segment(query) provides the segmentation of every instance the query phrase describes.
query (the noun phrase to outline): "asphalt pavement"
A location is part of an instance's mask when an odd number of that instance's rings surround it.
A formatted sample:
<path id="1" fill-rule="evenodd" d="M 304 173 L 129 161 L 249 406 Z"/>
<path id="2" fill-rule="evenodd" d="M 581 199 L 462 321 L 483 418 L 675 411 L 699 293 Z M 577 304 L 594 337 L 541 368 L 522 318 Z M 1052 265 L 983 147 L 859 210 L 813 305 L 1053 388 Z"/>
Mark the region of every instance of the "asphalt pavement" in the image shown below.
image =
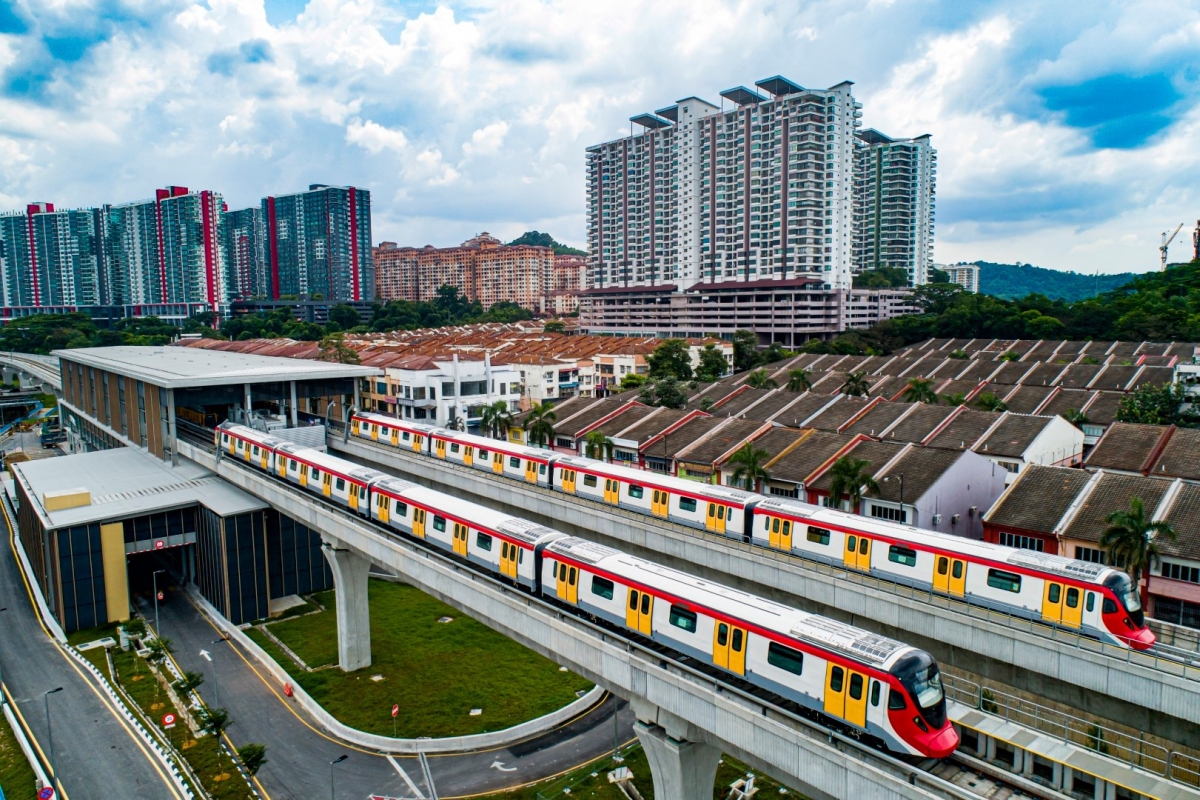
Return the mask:
<path id="1" fill-rule="evenodd" d="M 160 763 L 111 706 L 89 676 L 48 636 L 38 619 L 10 546 L 8 527 L 0 522 L 4 543 L 0 550 L 0 608 L 0 659 L 3 682 L 42 751 L 49 755 L 52 730 L 55 761 L 68 800 L 142 800 L 160 800 L 179 797 Z M 63 690 L 47 697 L 51 718 L 48 729 L 43 693 L 59 687 Z"/>
<path id="2" fill-rule="evenodd" d="M 184 591 L 170 586 L 166 601 L 160 604 L 161 635 L 171 641 L 179 668 L 206 675 L 200 691 L 206 702 L 227 709 L 233 722 L 227 733 L 236 747 L 253 741 L 267 745 L 267 763 L 257 775 L 261 790 L 272 800 L 297 800 L 329 795 L 332 775 L 337 799 L 360 800 L 372 794 L 398 798 L 431 797 L 415 757 L 388 757 L 348 745 L 328 735 L 291 700 L 252 656 L 227 639 L 202 615 Z M 428 757 L 436 791 L 442 800 L 508 789 L 556 775 L 611 752 L 618 731 L 622 744 L 632 738 L 633 715 L 625 703 L 610 696 L 605 702 L 558 729 L 510 747 L 471 753 Z M 335 766 L 330 763 L 344 754 L 349 758 Z M 141 610 L 152 619 L 151 607 Z"/>

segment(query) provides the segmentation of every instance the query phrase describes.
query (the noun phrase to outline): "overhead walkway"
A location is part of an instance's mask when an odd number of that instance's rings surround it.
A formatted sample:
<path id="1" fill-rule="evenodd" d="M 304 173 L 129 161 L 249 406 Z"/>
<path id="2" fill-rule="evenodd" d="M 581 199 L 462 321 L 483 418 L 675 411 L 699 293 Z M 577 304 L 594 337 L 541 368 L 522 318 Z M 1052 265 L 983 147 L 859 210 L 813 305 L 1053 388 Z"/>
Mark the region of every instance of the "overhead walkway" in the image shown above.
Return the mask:
<path id="1" fill-rule="evenodd" d="M 339 562 L 338 611 L 339 652 L 352 658 L 368 657 L 366 608 L 357 603 L 359 579 L 373 562 L 388 568 L 413 585 L 466 612 L 498 630 L 630 700 L 639 720 L 636 729 L 654 771 L 655 796 L 663 800 L 694 800 L 703 785 L 711 786 L 720 754 L 725 751 L 793 785 L 811 797 L 978 798 L 979 794 L 823 728 L 770 702 L 542 601 L 418 544 L 239 463 L 217 457 L 209 447 L 181 441 L 180 453 L 322 533 L 331 562 Z M 1102 757 L 1089 779 L 1102 799 L 1122 797 L 1118 790 L 1138 780 L 1139 794 L 1164 798 L 1200 798 L 1198 791 Z M 1034 796 L 1061 797 L 1035 779 L 1014 771 L 1005 782 Z M 1079 762 L 1074 744 L 1057 754 Z M 960 757 L 958 767 L 970 770 L 973 755 Z M 999 740 L 999 731 L 981 734 Z M 972 718 L 962 724 L 984 726 Z"/>
<path id="2" fill-rule="evenodd" d="M 42 382 L 48 393 L 60 391 L 62 387 L 59 363 L 59 359 L 54 356 L 9 352 L 0 352 L 0 364 L 24 373 Z"/>
<path id="3" fill-rule="evenodd" d="M 481 503 L 539 521 L 567 533 L 593 539 L 813 611 L 858 624 L 927 649 L 942 662 L 1108 719 L 1116 719 L 1180 743 L 1200 741 L 1200 664 L 1177 661 L 1101 643 L 1067 630 L 1003 614 L 981 607 L 690 528 L 520 482 L 493 479 L 476 470 L 330 433 L 329 448 L 342 456 Z"/>

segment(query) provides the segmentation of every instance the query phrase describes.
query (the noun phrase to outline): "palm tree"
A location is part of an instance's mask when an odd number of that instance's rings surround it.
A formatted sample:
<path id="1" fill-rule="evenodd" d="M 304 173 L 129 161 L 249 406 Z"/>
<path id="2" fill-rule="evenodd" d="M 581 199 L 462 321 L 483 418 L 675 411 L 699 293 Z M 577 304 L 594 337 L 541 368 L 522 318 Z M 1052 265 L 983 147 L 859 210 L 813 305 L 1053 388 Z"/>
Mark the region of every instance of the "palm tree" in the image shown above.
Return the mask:
<path id="1" fill-rule="evenodd" d="M 966 394 L 961 392 L 958 392 L 943 396 L 947 403 L 952 406 L 957 406 L 964 405 L 966 401 Z"/>
<path id="2" fill-rule="evenodd" d="M 788 381 L 786 387 L 789 391 L 798 392 L 808 391 L 813 387 L 808 369 L 801 368 L 793 369 L 788 372 Z"/>
<path id="3" fill-rule="evenodd" d="M 1013 362 L 1017 361 L 1021 358 L 1021 354 L 1013 351 L 1007 351 L 1000 356 L 999 360 L 1006 362 Z"/>
<path id="4" fill-rule="evenodd" d="M 545 446 L 551 441 L 554 434 L 553 423 L 556 419 L 556 415 L 551 406 L 544 403 L 534 403 L 521 427 L 527 432 L 527 437 L 530 443 L 541 446 Z"/>
<path id="5" fill-rule="evenodd" d="M 614 446 L 613 441 L 601 431 L 595 430 L 588 433 L 583 439 L 585 447 L 585 456 L 589 458 L 603 460 L 611 460 Z"/>
<path id="6" fill-rule="evenodd" d="M 507 401 L 498 400 L 493 403 L 484 407 L 481 412 L 481 430 L 487 435 L 498 439 L 503 438 L 506 431 L 512 424 L 512 418 Z"/>
<path id="7" fill-rule="evenodd" d="M 840 509 L 843 498 L 849 499 L 852 513 L 857 513 L 864 493 L 868 491 L 879 491 L 878 483 L 865 470 L 871 463 L 864 459 L 853 459 L 848 456 L 841 456 L 830 469 L 832 479 L 830 492 L 831 506 Z"/>
<path id="8" fill-rule="evenodd" d="M 1107 552 L 1110 563 L 1123 565 L 1139 591 L 1143 572 L 1148 573 L 1159 565 L 1161 555 L 1156 541 L 1161 538 L 1174 542 L 1177 538 L 1177 533 L 1169 523 L 1148 519 L 1143 500 L 1135 496 L 1130 499 L 1129 511 L 1118 510 L 1111 513 L 1104 519 L 1108 525 L 1101 536 L 1098 544 Z"/>
<path id="9" fill-rule="evenodd" d="M 846 379 L 841 388 L 841 393 L 849 396 L 858 397 L 869 397 L 870 385 L 865 371 L 854 371 L 847 374 Z"/>
<path id="10" fill-rule="evenodd" d="M 456 416 L 451 418 L 446 427 L 450 430 L 461 432 L 465 431 L 466 425 L 465 418 Z"/>
<path id="11" fill-rule="evenodd" d="M 1082 428 L 1083 425 L 1089 422 L 1087 415 L 1082 411 L 1074 409 L 1069 409 L 1061 415 L 1066 420 L 1078 428 Z"/>
<path id="12" fill-rule="evenodd" d="M 1007 410 L 1007 404 L 991 392 L 985 392 L 980 394 L 976 401 L 976 407 L 981 410 L 991 412 L 1003 412 Z"/>
<path id="13" fill-rule="evenodd" d="M 763 465 L 770 457 L 770 453 L 764 449 L 754 447 L 753 442 L 747 442 L 730 457 L 728 462 L 734 466 L 731 478 L 731 485 L 740 486 L 751 491 L 760 491 L 764 482 L 770 479 L 770 473 Z"/>
<path id="14" fill-rule="evenodd" d="M 769 373 L 764 369 L 758 369 L 750 373 L 747 377 L 746 384 L 752 388 L 757 389 L 773 389 L 778 386 L 777 382 L 773 379 L 769 377 Z"/>
<path id="15" fill-rule="evenodd" d="M 936 393 L 933 389 L 933 383 L 931 379 L 915 377 L 909 380 L 905 391 L 903 395 L 903 399 L 908 402 L 917 402 L 929 404 L 938 404 L 938 397 Z"/>

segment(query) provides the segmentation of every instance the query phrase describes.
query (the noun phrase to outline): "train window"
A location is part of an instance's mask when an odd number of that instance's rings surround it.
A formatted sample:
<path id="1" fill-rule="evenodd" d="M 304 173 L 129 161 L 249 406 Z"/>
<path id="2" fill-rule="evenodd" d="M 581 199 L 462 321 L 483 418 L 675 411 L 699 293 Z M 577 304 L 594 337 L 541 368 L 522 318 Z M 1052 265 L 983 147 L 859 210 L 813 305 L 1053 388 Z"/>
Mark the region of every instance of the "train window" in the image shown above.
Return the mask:
<path id="1" fill-rule="evenodd" d="M 949 570 L 949 559 L 945 557 L 938 557 L 937 572 L 940 575 L 947 575 Z"/>
<path id="2" fill-rule="evenodd" d="M 1067 589 L 1066 596 L 1066 604 L 1068 608 L 1077 608 L 1079 605 L 1079 597 L 1080 591 L 1076 588 L 1072 587 Z"/>
<path id="3" fill-rule="evenodd" d="M 633 498 L 638 499 L 642 499 L 644 496 L 644 488 L 641 486 L 630 484 L 628 488 L 628 495 Z"/>
<path id="4" fill-rule="evenodd" d="M 687 512 L 695 512 L 697 507 L 697 501 L 692 498 L 681 497 L 679 500 L 679 510 Z"/>
<path id="5" fill-rule="evenodd" d="M 612 581 L 597 576 L 593 576 L 591 582 L 591 592 L 596 595 L 608 600 L 612 600 L 614 593 L 614 585 Z"/>
<path id="6" fill-rule="evenodd" d="M 844 669 L 835 665 L 830 671 L 829 684 L 829 689 L 833 692 L 838 693 L 842 692 L 844 680 Z"/>
<path id="7" fill-rule="evenodd" d="M 523 560 L 524 548 L 518 548 L 518 564 L 523 564 Z"/>
<path id="8" fill-rule="evenodd" d="M 489 451 L 480 448 L 479 453 L 479 460 L 485 460 L 489 458 Z"/>
<path id="9" fill-rule="evenodd" d="M 857 545 L 857 536 L 852 535 L 847 538 L 847 552 L 852 553 L 856 551 Z"/>
<path id="10" fill-rule="evenodd" d="M 807 541 L 827 546 L 830 542 L 830 531 L 825 529 L 820 528 L 813 526 L 808 526 L 807 531 Z"/>
<path id="11" fill-rule="evenodd" d="M 1021 576 L 1016 574 L 995 569 L 989 569 L 988 574 L 987 582 L 990 587 L 1004 590 L 1016 593 L 1021 591 Z"/>
<path id="12" fill-rule="evenodd" d="M 589 487 L 593 487 L 597 486 L 597 478 L 595 475 L 585 474 L 583 481 L 584 485 Z"/>
<path id="13" fill-rule="evenodd" d="M 799 651 L 774 642 L 770 642 L 768 649 L 768 663 L 773 666 L 797 675 L 801 675 L 803 670 L 803 653 Z"/>
<path id="14" fill-rule="evenodd" d="M 441 532 L 445 532 L 446 528 L 446 522 L 445 518 L 437 515 L 435 515 L 433 521 L 433 525 L 434 529 Z"/>
<path id="15" fill-rule="evenodd" d="M 872 681 L 870 701 L 873 707 L 878 707 L 880 699 L 881 685 L 879 681 Z"/>
<path id="16" fill-rule="evenodd" d="M 509 466 L 515 468 L 520 468 L 520 458 L 516 457 L 509 457 Z"/>
<path id="17" fill-rule="evenodd" d="M 345 489 L 345 480 L 339 477 L 336 481 L 336 490 L 341 491 Z"/>
<path id="18" fill-rule="evenodd" d="M 637 611 L 638 604 L 639 592 L 635 590 L 631 590 L 629 593 L 629 608 L 634 611 Z"/>
<path id="19" fill-rule="evenodd" d="M 1095 594 L 1092 592 L 1088 592 L 1086 595 L 1086 610 L 1090 612 L 1094 611 L 1095 601 Z"/>
<path id="20" fill-rule="evenodd" d="M 222 442 L 224 443 L 228 443 L 229 439 L 229 438 L 228 434 L 224 433 L 222 435 Z"/>
<path id="21" fill-rule="evenodd" d="M 395 515 L 403 517 L 407 517 L 407 505 L 402 502 L 397 500 L 395 503 Z"/>
<path id="22" fill-rule="evenodd" d="M 696 613 L 677 605 L 671 605 L 669 619 L 670 624 L 691 633 L 695 633 L 697 629 L 697 617 Z"/>
<path id="23" fill-rule="evenodd" d="M 717 644 L 722 647 L 726 646 L 728 642 L 728 633 L 729 629 L 727 625 L 723 623 L 719 623 L 717 633 Z"/>
<path id="24" fill-rule="evenodd" d="M 553 562 L 553 569 L 552 571 L 554 579 L 557 580 L 558 576 L 559 566 L 559 562 Z"/>
<path id="25" fill-rule="evenodd" d="M 723 506 L 717 506 L 717 518 L 724 521 L 725 517 L 726 508 Z"/>
<path id="26" fill-rule="evenodd" d="M 568 583 L 575 586 L 576 580 L 576 568 L 572 566 L 569 572 Z"/>
<path id="27" fill-rule="evenodd" d="M 774 518 L 772 521 L 772 533 L 779 533 L 780 527 L 780 519 Z"/>
<path id="28" fill-rule="evenodd" d="M 450 451 L 453 453 L 458 453 L 460 450 L 460 446 L 456 443 L 452 443 L 450 446 Z"/>
<path id="29" fill-rule="evenodd" d="M 492 536 L 477 531 L 477 536 L 476 545 L 478 549 L 485 551 L 491 551 L 492 547 Z"/>
<path id="30" fill-rule="evenodd" d="M 744 632 L 738 628 L 734 628 L 731 644 L 731 649 L 736 652 L 742 652 Z"/>
<path id="31" fill-rule="evenodd" d="M 910 548 L 897 545 L 891 545 L 889 549 L 888 557 L 890 561 L 907 566 L 912 567 L 916 566 L 916 551 Z"/>
<path id="32" fill-rule="evenodd" d="M 254 445 L 252 448 L 252 455 L 255 456 L 259 456 L 260 454 L 260 450 L 258 446 Z"/>
<path id="33" fill-rule="evenodd" d="M 1048 602 L 1057 604 L 1061 598 L 1061 585 L 1051 583 L 1048 590 Z"/>
<path id="34" fill-rule="evenodd" d="M 381 426 L 380 429 L 380 435 L 385 436 L 389 436 L 390 432 L 388 428 L 386 427 Z"/>
<path id="35" fill-rule="evenodd" d="M 852 699 L 859 700 L 863 698 L 864 684 L 864 679 L 862 675 L 857 673 L 852 673 L 849 685 L 849 694 Z"/>
<path id="36" fill-rule="evenodd" d="M 782 533 L 784 537 L 790 536 L 791 532 L 791 521 L 785 520 L 782 526 Z"/>
<path id="37" fill-rule="evenodd" d="M 314 481 L 320 479 L 321 474 L 319 469 L 315 467 L 312 467 L 310 476 Z"/>
<path id="38" fill-rule="evenodd" d="M 894 687 L 889 688 L 888 710 L 904 710 L 907 706 L 906 700 L 902 692 Z"/>
<path id="39" fill-rule="evenodd" d="M 1102 608 L 1102 613 L 1106 614 L 1117 613 L 1117 605 L 1111 598 L 1104 598 Z"/>
<path id="40" fill-rule="evenodd" d="M 963 578 L 964 562 L 960 561 L 955 561 L 952 570 L 952 577 L 957 580 Z"/>
<path id="41" fill-rule="evenodd" d="M 545 475 L 547 470 L 547 465 L 545 464 L 541 464 L 539 468 L 539 473 L 543 475 Z"/>

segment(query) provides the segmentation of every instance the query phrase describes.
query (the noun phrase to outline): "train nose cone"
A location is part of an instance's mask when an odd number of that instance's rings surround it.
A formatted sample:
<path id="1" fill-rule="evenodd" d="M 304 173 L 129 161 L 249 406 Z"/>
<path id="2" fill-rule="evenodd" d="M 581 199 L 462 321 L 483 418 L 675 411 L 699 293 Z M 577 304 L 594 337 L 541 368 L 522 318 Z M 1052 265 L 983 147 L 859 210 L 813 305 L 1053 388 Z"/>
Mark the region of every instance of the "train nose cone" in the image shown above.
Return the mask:
<path id="1" fill-rule="evenodd" d="M 928 740 L 927 747 L 927 754 L 934 758 L 943 758 L 949 756 L 957 749 L 959 742 L 959 735 L 952 725 L 948 724 L 943 730 Z"/>
<path id="2" fill-rule="evenodd" d="M 1147 626 L 1130 635 L 1130 645 L 1133 649 L 1142 650 L 1150 649 L 1156 642 L 1156 638 L 1154 633 Z"/>

